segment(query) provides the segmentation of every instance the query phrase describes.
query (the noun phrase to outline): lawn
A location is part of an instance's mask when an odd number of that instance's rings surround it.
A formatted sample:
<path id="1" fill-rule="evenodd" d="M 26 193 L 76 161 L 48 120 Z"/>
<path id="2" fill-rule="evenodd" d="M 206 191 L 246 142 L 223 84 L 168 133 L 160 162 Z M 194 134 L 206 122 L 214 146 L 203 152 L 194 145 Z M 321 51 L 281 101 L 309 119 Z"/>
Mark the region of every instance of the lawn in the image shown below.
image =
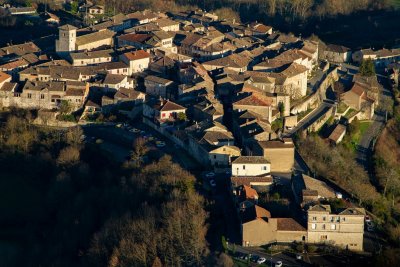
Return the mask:
<path id="1" fill-rule="evenodd" d="M 373 122 L 367 121 L 363 121 L 361 122 L 360 123 L 359 128 L 357 132 L 355 132 L 346 138 L 344 139 L 343 144 L 346 147 L 350 150 L 355 152 L 357 149 L 357 147 L 362 137 L 365 133 L 368 128 L 371 124 Z"/>
<path id="2" fill-rule="evenodd" d="M 360 126 L 359 131 L 352 136 L 352 142 L 355 144 L 359 144 L 360 141 L 362 137 L 368 128 L 371 124 L 373 122 L 367 121 L 363 121 L 365 122 L 360 122 Z"/>

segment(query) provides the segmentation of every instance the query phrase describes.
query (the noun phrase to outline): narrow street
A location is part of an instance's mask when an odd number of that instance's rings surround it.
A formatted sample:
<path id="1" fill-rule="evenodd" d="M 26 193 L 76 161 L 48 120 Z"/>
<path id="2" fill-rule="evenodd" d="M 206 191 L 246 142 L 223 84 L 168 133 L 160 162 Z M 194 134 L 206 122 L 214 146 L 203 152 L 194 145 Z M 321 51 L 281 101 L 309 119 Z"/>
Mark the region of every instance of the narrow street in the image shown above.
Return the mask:
<path id="1" fill-rule="evenodd" d="M 334 105 L 332 102 L 328 101 L 324 101 L 321 105 L 310 113 L 307 118 L 302 121 L 295 127 L 289 131 L 283 134 L 283 137 L 290 137 L 292 136 L 299 131 L 305 130 L 306 129 L 311 125 L 318 120 Z"/>
<path id="2" fill-rule="evenodd" d="M 379 135 L 381 131 L 384 127 L 386 122 L 386 112 L 388 112 L 387 107 L 380 107 L 380 110 L 375 109 L 375 114 L 373 118 L 373 122 L 368 128 L 365 132 L 360 141 L 357 147 L 357 153 L 356 158 L 358 163 L 363 166 L 366 171 L 370 173 L 372 151 L 373 147 L 373 142 L 375 142 Z M 381 98 L 386 97 L 392 97 L 392 94 L 389 88 L 388 80 L 380 75 L 378 78 L 378 82 L 380 83 L 382 91 Z"/>

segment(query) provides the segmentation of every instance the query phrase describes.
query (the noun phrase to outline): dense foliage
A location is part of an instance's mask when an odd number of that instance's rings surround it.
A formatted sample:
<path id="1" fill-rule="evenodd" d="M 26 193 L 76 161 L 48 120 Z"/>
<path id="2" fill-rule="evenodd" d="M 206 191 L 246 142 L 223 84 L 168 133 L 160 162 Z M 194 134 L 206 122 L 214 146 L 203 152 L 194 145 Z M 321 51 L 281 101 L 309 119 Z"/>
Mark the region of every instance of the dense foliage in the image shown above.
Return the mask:
<path id="1" fill-rule="evenodd" d="M 303 156 L 313 172 L 317 175 L 324 177 L 336 183 L 350 193 L 351 193 L 360 200 L 360 203 L 371 204 L 379 198 L 379 195 L 371 184 L 368 175 L 361 166 L 360 167 L 354 158 L 354 154 L 349 152 L 345 146 L 331 147 L 328 142 L 317 136 L 310 136 L 305 139 L 301 140 L 298 145 L 300 154 Z"/>
<path id="2" fill-rule="evenodd" d="M 361 62 L 359 72 L 362 76 L 369 77 L 374 76 L 375 74 L 375 67 L 374 62 L 370 59 L 366 59 Z"/>
<path id="3" fill-rule="evenodd" d="M 30 113 L 13 111 L 12 115 L 7 114 L 1 119 L 5 122 L 0 130 L 0 224 L 2 231 L 0 261 L 5 266 L 148 266 L 160 264 L 170 266 L 197 266 L 202 265 L 208 254 L 205 238 L 207 214 L 203 208 L 203 199 L 194 189 L 195 178 L 172 162 L 167 156 L 145 166 L 133 166 L 126 164 L 122 167 L 115 163 L 94 144 L 84 146 L 81 141 L 82 130 L 76 128 L 63 132 L 30 126 Z"/>

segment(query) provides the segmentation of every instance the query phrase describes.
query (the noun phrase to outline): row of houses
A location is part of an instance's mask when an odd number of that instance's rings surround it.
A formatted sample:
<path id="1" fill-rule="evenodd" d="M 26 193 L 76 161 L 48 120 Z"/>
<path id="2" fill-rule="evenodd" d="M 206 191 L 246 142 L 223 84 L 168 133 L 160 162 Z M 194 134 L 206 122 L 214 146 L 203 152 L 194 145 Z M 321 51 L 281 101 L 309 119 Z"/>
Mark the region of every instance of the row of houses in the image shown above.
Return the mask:
<path id="1" fill-rule="evenodd" d="M 348 63 L 353 62 L 359 64 L 364 60 L 370 59 L 374 62 L 376 67 L 381 67 L 385 68 L 390 64 L 400 60 L 400 49 L 389 49 L 385 48 L 377 50 L 370 49 L 364 49 L 353 51 L 346 47 L 338 45 L 328 44 L 323 53 L 323 58 L 329 61 L 335 63 Z"/>
<path id="2" fill-rule="evenodd" d="M 319 199 L 325 200 L 334 199 L 338 197 L 332 189 L 323 182 L 303 174 L 297 174 L 292 177 L 292 188 L 297 204 L 301 205 L 305 210 L 305 223 L 301 223 L 300 218 L 294 215 L 293 217 L 273 217 L 269 211 L 259 205 L 259 185 L 253 186 L 242 184 L 238 186 L 234 183 L 233 191 L 233 195 L 241 227 L 242 246 L 259 246 L 280 243 L 289 243 L 296 242 L 300 243 L 333 245 L 345 249 L 355 251 L 363 251 L 364 224 L 365 210 L 362 208 L 350 207 L 333 209 L 329 204 L 320 204 Z"/>

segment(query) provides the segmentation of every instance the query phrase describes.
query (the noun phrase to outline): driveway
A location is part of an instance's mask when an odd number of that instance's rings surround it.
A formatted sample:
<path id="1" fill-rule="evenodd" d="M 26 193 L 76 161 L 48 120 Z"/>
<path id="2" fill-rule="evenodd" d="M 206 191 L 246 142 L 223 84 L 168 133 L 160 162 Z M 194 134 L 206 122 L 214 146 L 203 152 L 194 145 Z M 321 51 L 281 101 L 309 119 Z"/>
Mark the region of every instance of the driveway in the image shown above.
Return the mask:
<path id="1" fill-rule="evenodd" d="M 292 253 L 283 252 L 279 252 L 271 255 L 272 254 L 267 253 L 263 248 L 257 247 L 244 247 L 236 245 L 235 247 L 235 251 L 238 252 L 246 254 L 257 255 L 257 256 L 265 258 L 267 260 L 264 265 L 267 266 L 275 266 L 276 261 L 282 261 L 284 267 L 285 266 L 313 266 L 309 262 L 296 260 L 296 254 Z M 302 258 L 308 259 L 308 255 L 304 254 Z M 234 247 L 231 245 L 227 246 L 231 249 Z"/>

